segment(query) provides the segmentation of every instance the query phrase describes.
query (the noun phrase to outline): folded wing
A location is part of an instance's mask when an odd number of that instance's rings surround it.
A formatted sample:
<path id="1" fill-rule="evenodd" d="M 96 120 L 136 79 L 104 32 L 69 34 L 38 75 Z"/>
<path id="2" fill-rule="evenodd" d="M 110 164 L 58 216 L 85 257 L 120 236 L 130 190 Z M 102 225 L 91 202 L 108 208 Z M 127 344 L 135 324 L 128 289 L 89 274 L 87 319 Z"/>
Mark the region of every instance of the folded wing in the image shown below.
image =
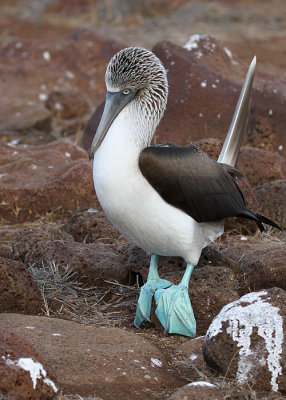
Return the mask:
<path id="1" fill-rule="evenodd" d="M 217 221 L 227 217 L 241 215 L 246 208 L 245 201 L 235 179 L 236 173 L 234 168 L 222 165 L 211 158 L 195 145 L 191 145 L 183 147 L 168 144 L 168 146 L 156 145 L 145 148 L 140 155 L 139 164 L 141 172 L 148 181 L 166 202 L 180 209 L 199 222 Z"/>

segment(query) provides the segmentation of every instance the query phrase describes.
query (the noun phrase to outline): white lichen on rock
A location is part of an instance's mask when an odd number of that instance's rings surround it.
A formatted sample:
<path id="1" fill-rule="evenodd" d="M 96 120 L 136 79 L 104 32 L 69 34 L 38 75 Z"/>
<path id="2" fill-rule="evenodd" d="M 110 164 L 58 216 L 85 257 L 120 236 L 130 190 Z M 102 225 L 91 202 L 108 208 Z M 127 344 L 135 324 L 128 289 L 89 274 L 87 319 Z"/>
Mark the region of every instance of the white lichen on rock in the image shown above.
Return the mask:
<path id="1" fill-rule="evenodd" d="M 225 306 L 213 321 L 208 330 L 206 336 L 206 341 L 222 332 L 222 327 L 223 323 L 229 324 L 226 331 L 237 344 L 239 351 L 239 357 L 236 377 L 240 383 L 248 381 L 253 376 L 251 376 L 258 366 L 257 361 L 261 366 L 266 364 L 271 375 L 271 386 L 273 391 L 279 391 L 277 380 L 278 376 L 282 374 L 281 358 L 284 339 L 283 330 L 283 320 L 279 312 L 279 308 L 274 306 L 270 303 L 267 291 L 259 291 L 261 292 L 250 293 L 231 303 Z M 251 344 L 251 335 L 255 332 L 265 341 L 265 350 L 264 355 L 258 354 Z"/>

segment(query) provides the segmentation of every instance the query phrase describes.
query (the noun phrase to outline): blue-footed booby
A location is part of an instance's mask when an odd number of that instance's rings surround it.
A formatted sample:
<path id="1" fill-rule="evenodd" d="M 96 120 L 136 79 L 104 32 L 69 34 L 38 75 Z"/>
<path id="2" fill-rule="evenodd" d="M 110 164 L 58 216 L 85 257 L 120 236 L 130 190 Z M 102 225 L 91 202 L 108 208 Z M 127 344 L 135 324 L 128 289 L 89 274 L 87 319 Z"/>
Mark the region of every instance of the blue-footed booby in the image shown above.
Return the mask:
<path id="1" fill-rule="evenodd" d="M 160 60 L 151 52 L 142 48 L 131 47 L 122 50 L 113 56 L 107 67 L 105 78 L 107 92 L 104 111 L 90 149 L 90 158 L 94 157 L 93 166 L 93 176 L 95 189 L 100 203 L 107 217 L 126 239 L 152 255 L 147 282 L 142 286 L 137 306 L 134 324 L 139 327 L 142 322 L 149 319 L 153 295 L 156 303 L 156 315 L 167 332 L 194 337 L 196 333 L 196 323 L 188 293 L 189 281 L 194 267 L 198 262 L 202 249 L 223 234 L 223 218 L 238 216 L 254 220 L 262 232 L 264 228 L 262 222 L 280 229 L 275 223 L 260 214 L 254 213 L 247 208 L 243 195 L 235 179 L 242 175 L 234 168 L 246 126 L 249 107 L 250 96 L 255 66 L 255 58 L 251 64 L 218 162 L 211 158 L 193 144 L 182 147 L 172 144 L 150 145 L 152 138 L 166 108 L 168 93 L 168 85 L 166 71 Z M 176 285 L 159 277 L 158 270 L 158 256 L 182 256 L 188 265 L 180 284 Z"/>

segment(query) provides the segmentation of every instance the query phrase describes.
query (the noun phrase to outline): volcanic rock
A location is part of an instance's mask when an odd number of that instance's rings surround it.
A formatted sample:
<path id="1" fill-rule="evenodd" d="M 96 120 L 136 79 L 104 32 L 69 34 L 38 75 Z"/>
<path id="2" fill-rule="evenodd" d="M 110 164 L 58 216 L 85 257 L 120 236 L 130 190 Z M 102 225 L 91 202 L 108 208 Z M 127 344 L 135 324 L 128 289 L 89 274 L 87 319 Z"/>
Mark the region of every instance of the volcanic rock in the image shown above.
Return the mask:
<path id="1" fill-rule="evenodd" d="M 0 257 L 8 258 L 12 258 L 12 252 L 13 254 L 12 247 L 12 246 L 6 244 L 0 243 Z"/>
<path id="2" fill-rule="evenodd" d="M 3 329 L 16 334 L 35 347 L 47 366 L 53 373 L 52 378 L 56 381 L 58 388 L 70 393 L 76 393 L 82 396 L 91 396 L 96 395 L 107 400 L 112 400 L 116 397 L 129 400 L 136 398 L 145 398 L 146 392 L 149 399 L 155 398 L 165 390 L 169 390 L 182 385 L 183 381 L 178 375 L 176 371 L 169 368 L 168 358 L 163 351 L 142 335 L 135 334 L 119 328 L 98 328 L 94 326 L 86 326 L 72 322 L 54 318 L 22 316 L 15 314 L 0 314 L 0 323 Z"/>
<path id="3" fill-rule="evenodd" d="M 45 364 L 29 343 L 23 338 L 17 337 L 16 335 L 5 330 L 0 330 L 0 396 L 5 394 L 7 399 L 22 400 L 30 399 L 33 400 L 45 400 L 52 399 L 57 391 L 57 387 L 47 374 Z M 33 328 L 26 326 L 26 330 Z"/>
<path id="4" fill-rule="evenodd" d="M 66 139 L 40 146 L 32 146 L 20 145 L 16 147 L 0 144 L 1 155 L 0 162 L 0 218 L 15 222 L 34 219 L 46 214 L 63 213 L 70 210 L 97 205 L 92 179 L 92 169 L 86 153 Z"/>
<path id="5" fill-rule="evenodd" d="M 167 400 L 194 400 L 192 399 L 201 400 L 221 400 L 225 399 L 223 393 L 213 384 L 209 382 L 205 381 L 195 381 L 197 382 L 192 382 L 184 386 L 171 395 Z"/>
<path id="6" fill-rule="evenodd" d="M 104 213 L 97 210 L 93 208 L 86 211 L 74 214 L 63 228 L 66 232 L 73 236 L 74 240 L 77 242 L 92 243 L 100 241 L 106 243 L 112 243 L 120 237 L 120 233 L 116 230 L 106 218 Z"/>
<path id="7" fill-rule="evenodd" d="M 189 143 L 204 137 L 212 137 L 224 140 L 230 124 L 246 72 L 247 66 L 240 63 L 227 53 L 224 46 L 212 37 L 205 35 L 194 35 L 183 48 L 168 42 L 160 42 L 152 49 L 161 60 L 168 71 L 169 89 L 169 99 L 166 112 L 155 136 L 156 143 L 173 141 L 176 137 L 176 143 L 182 145 Z M 285 93 L 279 93 L 275 90 L 275 83 L 270 81 L 265 82 L 265 77 L 257 73 L 254 83 L 249 121 L 244 143 L 248 143 L 255 147 L 261 147 L 273 151 L 281 149 L 281 154 L 286 154 L 286 140 L 284 135 L 286 119 L 284 109 Z"/>
<path id="8" fill-rule="evenodd" d="M 225 244 L 225 248 L 221 250 L 223 254 L 237 262 L 240 267 L 240 273 L 243 277 L 246 286 L 252 291 L 275 287 L 286 289 L 286 273 L 285 264 L 286 250 L 284 242 L 264 240 L 248 237 L 241 237 L 245 240 L 238 240 L 236 239 L 230 240 L 228 244 Z"/>
<path id="9" fill-rule="evenodd" d="M 39 290 L 25 266 L 21 262 L 2 257 L 0 257 L 0 312 L 15 312 L 29 314 L 37 314 L 41 312 L 41 295 Z"/>
<path id="10" fill-rule="evenodd" d="M 246 176 L 252 187 L 255 187 L 271 181 L 282 179 L 286 179 L 286 160 L 283 156 L 273 152 L 266 150 L 258 148 L 250 147 L 243 147 L 240 152 L 238 158 L 237 169 Z"/>
<path id="11" fill-rule="evenodd" d="M 189 290 L 189 294 L 197 323 L 197 335 L 204 335 L 212 320 L 225 305 L 239 298 L 238 290 L 239 286 L 238 280 L 231 269 L 223 267 L 216 267 L 206 266 L 206 267 L 195 269 L 190 280 Z M 174 283 L 178 284 L 180 280 L 176 279 Z"/>
<path id="12" fill-rule="evenodd" d="M 286 292 L 277 288 L 246 294 L 238 300 L 225 306 L 213 321 L 208 330 L 203 348 L 204 356 L 208 366 L 215 369 L 224 376 L 235 378 L 241 385 L 250 386 L 253 390 L 262 391 L 274 391 L 284 393 L 286 392 L 285 358 L 286 352 L 284 337 L 286 332 L 285 326 L 286 316 Z"/>
<path id="13" fill-rule="evenodd" d="M 264 184 L 260 186 L 256 187 L 254 192 L 261 204 L 262 213 L 269 218 L 276 222 L 282 228 L 286 229 L 286 179 L 282 179 L 269 182 Z"/>
<path id="14" fill-rule="evenodd" d="M 205 368 L 206 368 L 206 366 L 203 355 L 202 346 L 204 342 L 205 338 L 204 336 L 200 336 L 190 340 L 186 341 L 186 342 L 179 346 L 179 348 L 183 355 L 189 360 L 190 364 L 201 371 Z"/>
<path id="15" fill-rule="evenodd" d="M 35 243 L 42 241 L 58 240 L 73 241 L 73 237 L 67 233 L 52 225 L 43 225 L 36 228 L 28 228 L 18 229 L 14 234 L 12 239 L 13 243 L 13 251 L 14 259 L 19 259 L 22 261 L 24 261 L 26 253 L 31 250 L 31 249 Z"/>
<path id="16" fill-rule="evenodd" d="M 67 90 L 63 91 L 55 90 L 50 93 L 45 103 L 46 107 L 58 118 L 65 119 L 72 119 L 83 116 L 87 114 L 89 110 L 89 105 L 84 96 L 77 90 L 73 89 L 74 90 Z"/>
<path id="17" fill-rule="evenodd" d="M 51 128 L 51 120 L 52 122 L 51 114 L 44 106 L 40 104 L 33 107 L 21 102 L 15 101 L 13 105 L 14 106 L 10 106 L 10 114 L 6 115 L 5 118 L 0 118 L 0 131 L 9 136 L 10 132 L 31 130 L 34 133 L 38 131 L 49 132 Z"/>
<path id="18" fill-rule="evenodd" d="M 128 272 L 123 263 L 122 258 L 115 245 L 103 244 L 104 243 L 90 244 L 59 240 L 47 241 L 37 242 L 26 255 L 25 260 L 25 264 L 41 269 L 42 263 L 46 264 L 51 261 L 55 263 L 58 267 L 66 267 L 75 272 L 79 281 L 89 286 L 107 286 L 106 280 L 115 280 L 122 284 L 127 284 L 129 280 L 128 277 Z"/>
<path id="19" fill-rule="evenodd" d="M 22 31 L 18 32 L 17 39 L 17 27 L 12 23 L 15 29 L 12 36 L 4 37 L 0 40 L 1 51 L 0 56 L 0 72 L 2 77 L 1 86 L 2 95 L 0 101 L 0 135 L 9 143 L 13 138 L 23 143 L 39 144 L 55 140 L 57 133 L 63 129 L 63 118 L 79 119 L 74 127 L 81 129 L 82 121 L 89 109 L 89 104 L 100 101 L 105 94 L 104 76 L 106 65 L 111 56 L 124 47 L 115 41 L 109 40 L 102 36 L 94 29 L 81 29 L 72 32 L 70 28 L 61 24 L 51 28 L 50 24 L 30 24 L 25 27 L 21 21 Z M 54 129 L 51 133 L 51 125 Z"/>
<path id="20" fill-rule="evenodd" d="M 160 42 L 153 49 L 154 53 L 160 58 L 168 72 L 169 90 L 169 97 L 166 111 L 154 137 L 154 143 L 173 142 L 179 145 L 185 145 L 206 137 L 216 138 L 224 141 L 230 125 L 248 66 L 235 60 L 226 50 L 222 43 L 207 35 L 194 35 L 183 48 L 168 42 Z M 282 155 L 286 154 L 286 148 L 285 129 L 286 119 L 284 107 L 285 93 L 277 89 L 277 84 L 268 77 L 266 81 L 265 75 L 257 73 L 255 78 L 248 126 L 244 141 L 252 146 L 274 151 L 280 151 Z M 102 103 L 87 124 L 83 140 L 85 150 L 89 148 L 103 109 Z"/>

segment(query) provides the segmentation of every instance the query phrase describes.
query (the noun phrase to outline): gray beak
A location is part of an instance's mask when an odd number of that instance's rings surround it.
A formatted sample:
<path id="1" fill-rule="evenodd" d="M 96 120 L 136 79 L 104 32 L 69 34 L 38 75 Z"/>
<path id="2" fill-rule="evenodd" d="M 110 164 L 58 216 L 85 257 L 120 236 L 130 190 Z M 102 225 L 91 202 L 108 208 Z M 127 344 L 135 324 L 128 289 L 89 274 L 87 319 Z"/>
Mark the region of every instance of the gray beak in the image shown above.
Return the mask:
<path id="1" fill-rule="evenodd" d="M 92 159 L 95 153 L 100 146 L 106 135 L 112 123 L 116 117 L 120 112 L 135 96 L 136 92 L 129 89 L 126 89 L 119 92 L 111 92 L 107 91 L 104 110 L 102 117 L 95 135 L 91 146 L 89 152 L 89 158 Z"/>

